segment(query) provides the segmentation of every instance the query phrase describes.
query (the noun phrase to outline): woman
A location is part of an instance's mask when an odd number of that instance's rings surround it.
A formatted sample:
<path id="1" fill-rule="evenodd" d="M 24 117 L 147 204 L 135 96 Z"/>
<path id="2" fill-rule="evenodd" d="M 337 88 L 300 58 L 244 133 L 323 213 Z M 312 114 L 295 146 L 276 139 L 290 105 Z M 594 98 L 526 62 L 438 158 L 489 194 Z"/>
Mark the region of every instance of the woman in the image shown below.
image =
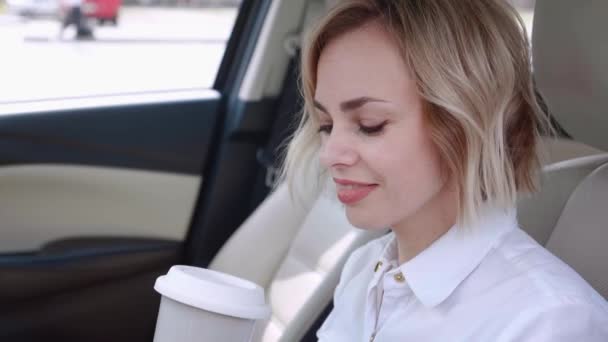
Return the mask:
<path id="1" fill-rule="evenodd" d="M 347 261 L 334 295 L 334 308 L 317 335 L 323 341 L 608 341 L 608 305 L 580 276 L 518 228 L 514 207 L 518 194 L 535 191 L 539 167 L 538 146 L 540 132 L 548 128 L 537 103 L 531 77 L 528 44 L 521 20 L 513 9 L 502 0 L 349 0 L 339 2 L 310 34 L 303 51 L 302 86 L 305 102 L 302 119 L 287 152 L 284 174 L 291 184 L 305 172 L 320 172 L 319 184 L 330 178 L 353 226 L 376 231 L 390 226 L 392 232 L 356 250 Z"/>

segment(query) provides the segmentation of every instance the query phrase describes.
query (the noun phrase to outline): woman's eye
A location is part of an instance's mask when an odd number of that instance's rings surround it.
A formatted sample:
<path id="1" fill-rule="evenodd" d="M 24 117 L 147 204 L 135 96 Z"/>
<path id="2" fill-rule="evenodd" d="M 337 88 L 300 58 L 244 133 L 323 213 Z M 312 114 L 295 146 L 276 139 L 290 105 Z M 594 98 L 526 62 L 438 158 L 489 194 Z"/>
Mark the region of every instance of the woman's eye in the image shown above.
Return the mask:
<path id="1" fill-rule="evenodd" d="M 371 126 L 359 125 L 359 131 L 367 135 L 373 135 L 381 133 L 384 128 L 386 124 L 385 122 L 382 123 L 377 125 Z M 318 132 L 322 134 L 331 134 L 333 128 L 333 124 L 324 124 L 319 126 Z"/>
<path id="2" fill-rule="evenodd" d="M 378 125 L 370 126 L 360 125 L 359 129 L 360 129 L 361 132 L 367 135 L 372 135 L 376 134 L 381 133 L 384 128 L 386 123 L 384 122 Z"/>
<path id="3" fill-rule="evenodd" d="M 318 132 L 324 134 L 330 134 L 332 129 L 332 125 L 330 124 L 326 124 L 324 125 L 320 125 Z"/>

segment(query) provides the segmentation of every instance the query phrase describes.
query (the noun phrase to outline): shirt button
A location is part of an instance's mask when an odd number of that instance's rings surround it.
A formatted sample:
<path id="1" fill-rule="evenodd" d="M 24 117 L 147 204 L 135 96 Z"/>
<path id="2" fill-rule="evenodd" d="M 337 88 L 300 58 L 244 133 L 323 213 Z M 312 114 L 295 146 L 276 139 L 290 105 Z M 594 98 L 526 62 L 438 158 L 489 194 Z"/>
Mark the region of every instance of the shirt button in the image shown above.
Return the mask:
<path id="1" fill-rule="evenodd" d="M 380 261 L 378 261 L 374 268 L 374 272 L 377 272 L 382 266 L 382 262 Z"/>
<path id="2" fill-rule="evenodd" d="M 394 277 L 395 281 L 399 283 L 403 283 L 405 280 L 405 278 L 401 272 L 400 272 L 394 275 Z"/>

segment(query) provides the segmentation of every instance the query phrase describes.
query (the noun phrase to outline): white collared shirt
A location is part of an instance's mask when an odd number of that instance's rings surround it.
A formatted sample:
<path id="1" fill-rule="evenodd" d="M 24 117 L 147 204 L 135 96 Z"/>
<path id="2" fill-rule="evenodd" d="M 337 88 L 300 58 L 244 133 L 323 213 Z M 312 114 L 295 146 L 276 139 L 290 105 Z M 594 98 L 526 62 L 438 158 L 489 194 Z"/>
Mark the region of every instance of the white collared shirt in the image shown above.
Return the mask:
<path id="1" fill-rule="evenodd" d="M 321 342 L 370 341 L 380 342 L 407 341 L 527 341 L 533 342 L 564 341 L 608 342 L 608 303 L 572 269 L 541 246 L 518 227 L 514 209 L 509 213 L 490 209 L 475 228 L 465 231 L 453 227 L 430 246 L 408 262 L 398 266 L 396 240 L 393 233 L 372 241 L 353 252 L 344 266 L 340 281 L 334 293 L 334 308 L 316 335 Z"/>

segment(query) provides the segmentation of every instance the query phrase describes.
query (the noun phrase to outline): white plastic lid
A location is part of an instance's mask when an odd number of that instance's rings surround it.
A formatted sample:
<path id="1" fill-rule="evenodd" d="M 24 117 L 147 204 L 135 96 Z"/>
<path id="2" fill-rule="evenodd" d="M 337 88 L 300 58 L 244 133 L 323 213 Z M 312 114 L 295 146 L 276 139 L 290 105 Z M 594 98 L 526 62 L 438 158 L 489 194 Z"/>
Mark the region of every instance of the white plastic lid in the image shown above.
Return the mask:
<path id="1" fill-rule="evenodd" d="M 178 302 L 205 310 L 225 315 L 247 319 L 267 319 L 270 315 L 270 308 L 265 304 L 264 289 L 252 282 L 233 276 L 219 272 L 201 268 L 183 265 L 176 265 L 171 267 L 167 275 L 161 276 L 156 280 L 154 288 L 157 292 Z"/>

